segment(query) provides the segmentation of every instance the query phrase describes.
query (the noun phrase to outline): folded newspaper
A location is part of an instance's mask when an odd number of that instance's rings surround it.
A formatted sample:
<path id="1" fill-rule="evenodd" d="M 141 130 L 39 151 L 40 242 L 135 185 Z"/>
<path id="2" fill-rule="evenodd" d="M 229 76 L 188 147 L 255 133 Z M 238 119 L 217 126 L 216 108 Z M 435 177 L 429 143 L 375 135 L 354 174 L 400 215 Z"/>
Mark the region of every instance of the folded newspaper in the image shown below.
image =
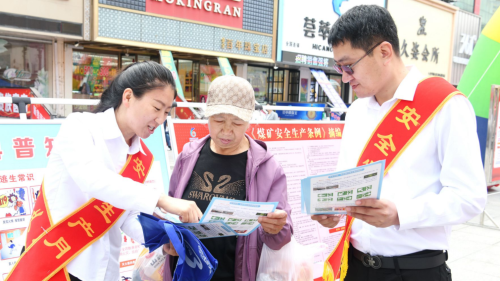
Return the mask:
<path id="1" fill-rule="evenodd" d="M 346 214 L 345 207 L 350 206 L 355 206 L 355 201 L 361 199 L 375 198 L 380 200 L 380 195 L 385 165 L 385 160 L 374 162 L 373 163 L 342 171 L 326 174 L 308 177 L 301 180 L 301 209 L 302 213 L 313 215 L 318 214 Z"/>

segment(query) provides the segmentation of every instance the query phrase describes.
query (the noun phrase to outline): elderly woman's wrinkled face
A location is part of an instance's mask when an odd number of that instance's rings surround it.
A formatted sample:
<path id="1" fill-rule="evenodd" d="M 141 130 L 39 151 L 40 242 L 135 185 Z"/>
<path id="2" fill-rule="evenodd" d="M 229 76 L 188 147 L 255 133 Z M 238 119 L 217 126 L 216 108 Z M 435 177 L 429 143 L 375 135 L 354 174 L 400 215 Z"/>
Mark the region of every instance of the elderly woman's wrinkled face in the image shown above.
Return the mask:
<path id="1" fill-rule="evenodd" d="M 229 152 L 233 151 L 237 151 L 243 141 L 245 137 L 245 133 L 249 126 L 249 122 L 243 120 L 234 115 L 230 114 L 218 114 L 209 117 L 209 121 L 208 121 L 210 136 L 212 140 L 216 147 L 220 150 Z"/>

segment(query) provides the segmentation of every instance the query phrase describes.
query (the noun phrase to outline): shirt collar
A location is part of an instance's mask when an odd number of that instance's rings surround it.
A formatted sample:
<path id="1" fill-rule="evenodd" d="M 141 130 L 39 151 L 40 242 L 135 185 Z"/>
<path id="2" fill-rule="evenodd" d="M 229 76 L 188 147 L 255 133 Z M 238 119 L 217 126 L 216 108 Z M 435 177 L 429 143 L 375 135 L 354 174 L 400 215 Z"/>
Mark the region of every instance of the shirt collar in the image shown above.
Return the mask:
<path id="1" fill-rule="evenodd" d="M 401 82 L 395 93 L 394 98 L 409 101 L 413 101 L 414 95 L 417 87 L 420 82 L 424 77 L 418 69 L 414 66 L 408 66 L 407 68 L 409 71 L 405 78 Z"/>
<path id="2" fill-rule="evenodd" d="M 102 113 L 102 123 L 103 135 L 104 139 L 109 140 L 114 139 L 118 139 L 126 145 L 128 146 L 125 140 L 121 131 L 118 126 L 116 119 L 115 112 L 113 108 L 108 109 Z M 132 139 L 131 145 L 129 147 L 128 154 L 135 154 L 140 151 L 145 155 L 146 154 L 143 149 L 141 144 L 140 137 L 134 136 Z"/>
<path id="3" fill-rule="evenodd" d="M 398 87 L 392 99 L 388 100 L 391 101 L 397 99 L 405 100 L 409 101 L 413 101 L 414 95 L 417 87 L 419 83 L 424 77 L 420 72 L 415 66 L 406 66 L 409 71 Z M 368 106 L 371 108 L 379 108 L 380 106 L 376 100 L 375 96 L 371 96 L 368 102 Z"/>

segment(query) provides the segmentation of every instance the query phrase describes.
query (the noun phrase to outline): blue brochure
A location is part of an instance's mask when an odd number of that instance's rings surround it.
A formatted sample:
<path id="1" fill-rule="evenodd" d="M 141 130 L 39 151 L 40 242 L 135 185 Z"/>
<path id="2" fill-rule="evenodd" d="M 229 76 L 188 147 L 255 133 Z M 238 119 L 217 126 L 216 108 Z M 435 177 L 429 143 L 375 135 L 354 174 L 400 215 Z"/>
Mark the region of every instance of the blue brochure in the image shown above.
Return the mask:
<path id="1" fill-rule="evenodd" d="M 345 207 L 350 206 L 355 206 L 355 201 L 361 199 L 375 198 L 380 200 L 380 195 L 384 173 L 385 164 L 385 160 L 373 162 L 373 163 L 342 171 L 326 174 L 308 177 L 301 180 L 301 212 L 307 214 L 346 214 Z"/>
<path id="2" fill-rule="evenodd" d="M 200 222 L 200 223 L 223 222 L 228 226 L 239 236 L 247 236 L 257 229 L 261 225 L 258 222 L 258 217 L 263 216 L 267 216 L 268 213 L 273 213 L 279 202 L 253 202 L 236 200 L 213 197 Z"/>

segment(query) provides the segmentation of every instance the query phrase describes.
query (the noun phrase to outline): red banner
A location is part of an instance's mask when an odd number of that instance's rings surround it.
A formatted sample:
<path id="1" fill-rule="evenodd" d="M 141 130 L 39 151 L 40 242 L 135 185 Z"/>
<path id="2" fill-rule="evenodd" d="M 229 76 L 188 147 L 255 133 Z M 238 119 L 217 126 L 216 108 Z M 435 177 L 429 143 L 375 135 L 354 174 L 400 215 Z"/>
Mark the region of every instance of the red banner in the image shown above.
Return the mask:
<path id="1" fill-rule="evenodd" d="M 35 119 L 46 120 L 51 119 L 50 116 L 50 115 L 43 106 L 44 105 L 38 104 L 35 104 L 31 105 L 32 110 L 31 119 Z"/>
<path id="2" fill-rule="evenodd" d="M 250 126 L 246 133 L 254 139 L 265 141 L 289 141 L 321 139 L 341 139 L 344 124 L 299 124 L 295 123 L 291 124 L 283 123 L 281 124 L 250 124 Z M 175 139 L 178 153 L 182 152 L 183 147 L 186 143 L 200 139 L 209 134 L 208 125 L 207 123 L 202 124 L 198 123 L 174 123 Z"/>
<path id="3" fill-rule="evenodd" d="M 28 118 L 35 119 L 50 119 L 50 115 L 42 105 L 37 104 L 37 105 L 26 105 L 26 111 Z M 10 88 L 0 88 L 0 97 L 28 97 L 33 98 L 33 96 L 30 89 Z M 19 109 L 17 105 L 9 103 L 0 104 L 0 117 L 19 118 Z"/>
<path id="4" fill-rule="evenodd" d="M 31 91 L 30 89 L 8 88 L 0 88 L 0 97 L 31 97 Z M 10 103 L 3 103 L 5 104 L 0 103 L 0 117 L 20 118 L 19 117 L 19 110 L 18 106 Z M 26 112 L 29 113 L 30 111 L 30 106 L 28 104 Z"/>
<path id="5" fill-rule="evenodd" d="M 155 0 L 146 0 L 146 12 L 158 14 L 185 19 L 215 24 L 230 27 L 239 28 L 243 28 L 243 0 L 217 0 L 213 1 L 205 0 L 167 0 L 163 1 Z"/>

